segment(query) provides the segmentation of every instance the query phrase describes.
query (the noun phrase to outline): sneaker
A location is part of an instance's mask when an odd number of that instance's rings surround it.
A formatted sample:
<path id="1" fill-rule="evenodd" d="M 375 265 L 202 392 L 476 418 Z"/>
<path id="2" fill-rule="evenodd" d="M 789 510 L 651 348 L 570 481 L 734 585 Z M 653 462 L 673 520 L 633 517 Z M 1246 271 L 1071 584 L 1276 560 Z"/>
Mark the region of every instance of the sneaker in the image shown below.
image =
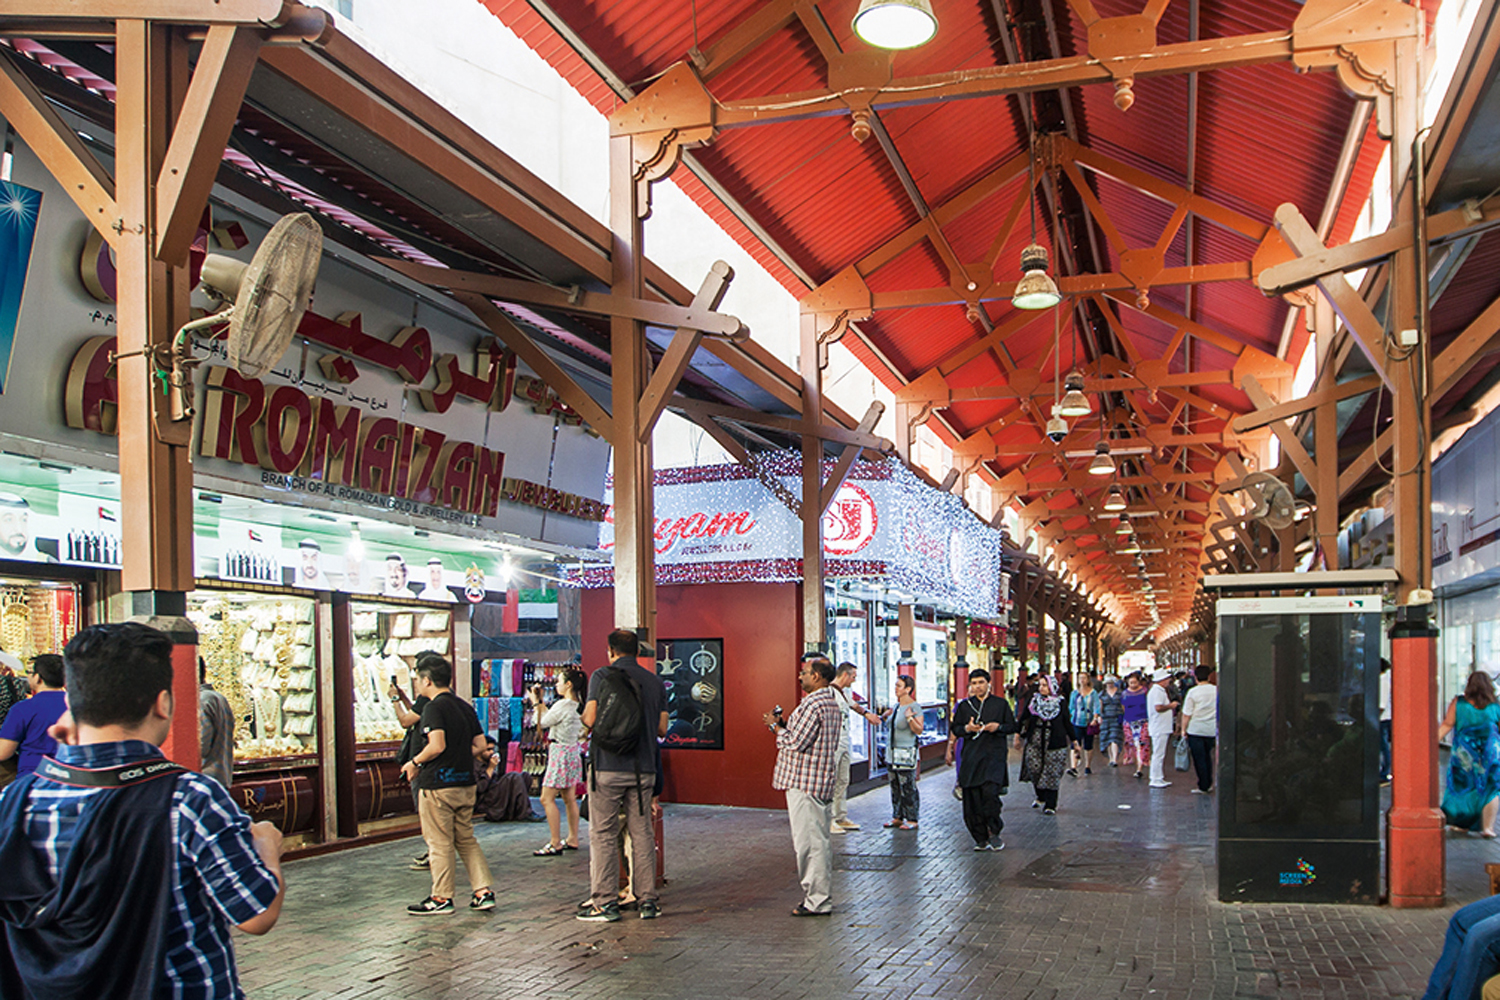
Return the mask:
<path id="1" fill-rule="evenodd" d="M 974 844 L 973 851 L 978 852 L 986 851 L 992 849 L 989 842 Z"/>
<path id="2" fill-rule="evenodd" d="M 835 820 L 835 824 L 847 831 L 856 831 L 861 829 L 859 824 L 847 819 L 842 820 Z"/>
<path id="3" fill-rule="evenodd" d="M 987 845 L 987 849 L 991 851 L 1002 851 L 1005 847 L 1005 842 L 1001 839 L 997 837 L 991 839 Z"/>
<path id="4" fill-rule="evenodd" d="M 1040 808 L 1042 804 L 1040 800 L 1034 800 L 1032 804 L 1031 803 L 1031 808 L 1035 809 Z"/>
<path id="5" fill-rule="evenodd" d="M 643 920 L 654 919 L 660 915 L 660 907 L 658 902 L 653 899 L 640 900 L 639 907 L 639 918 Z"/>
<path id="6" fill-rule="evenodd" d="M 1169 787 L 1172 783 L 1168 781 L 1164 781 L 1160 782 L 1150 782 L 1149 787 L 1156 788 L 1164 788 Z"/>
<path id="7" fill-rule="evenodd" d="M 454 907 L 451 899 L 442 901 L 430 896 L 421 902 L 407 906 L 407 913 L 414 915 L 427 915 L 450 914 L 454 913 Z"/>
<path id="8" fill-rule="evenodd" d="M 961 786 L 955 785 L 953 789 L 953 797 L 958 800 L 962 800 L 963 796 L 963 791 Z"/>
<path id="9" fill-rule="evenodd" d="M 830 834 L 844 834 L 847 832 L 845 828 L 836 823 L 830 823 Z"/>
<path id="10" fill-rule="evenodd" d="M 1077 769 L 1071 767 L 1066 770 L 1067 774 L 1075 778 L 1079 776 L 1079 773 Z"/>
<path id="11" fill-rule="evenodd" d="M 1087 775 L 1091 775 L 1092 773 L 1091 767 L 1085 767 L 1083 774 Z"/>
<path id="12" fill-rule="evenodd" d="M 576 919 L 585 922 L 617 922 L 621 920 L 621 915 L 617 904 L 610 902 L 601 907 L 591 906 L 577 914 Z"/>
<path id="13" fill-rule="evenodd" d="M 1056 815 L 1056 809 L 1048 807 L 1043 809 L 1043 815 Z"/>
<path id="14" fill-rule="evenodd" d="M 487 889 L 479 893 L 473 895 L 469 904 L 470 909 L 476 911 L 487 911 L 492 910 L 496 907 L 496 902 L 494 894 L 492 890 Z"/>
<path id="15" fill-rule="evenodd" d="M 1192 794 L 1203 795 L 1209 794 L 1209 791 L 1195 787 L 1190 790 Z"/>
<path id="16" fill-rule="evenodd" d="M 409 870 L 420 871 L 425 871 L 430 869 L 430 860 L 429 855 L 424 853 L 423 855 L 414 858 L 409 866 Z"/>
<path id="17" fill-rule="evenodd" d="M 1119 766 L 1117 762 L 1112 762 L 1108 765 L 1113 768 L 1114 768 Z"/>

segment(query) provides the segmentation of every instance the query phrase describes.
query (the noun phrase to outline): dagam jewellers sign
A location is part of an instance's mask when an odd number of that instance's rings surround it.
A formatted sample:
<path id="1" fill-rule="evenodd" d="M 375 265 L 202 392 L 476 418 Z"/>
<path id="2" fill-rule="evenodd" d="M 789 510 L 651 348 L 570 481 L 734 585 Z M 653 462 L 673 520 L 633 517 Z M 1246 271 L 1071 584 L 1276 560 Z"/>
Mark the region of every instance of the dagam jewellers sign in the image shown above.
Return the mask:
<path id="1" fill-rule="evenodd" d="M 984 618 L 998 614 L 1001 561 L 1001 533 L 985 525 L 956 497 L 923 483 L 899 461 L 857 462 L 823 518 L 825 573 L 829 578 L 854 577 L 884 580 L 924 601 L 944 604 L 956 612 Z M 800 520 L 744 465 L 659 470 L 654 483 L 655 545 L 658 584 L 798 580 L 802 578 Z M 800 490 L 800 455 L 778 455 L 763 465 L 794 494 Z M 609 570 L 589 570 L 581 578 L 585 586 L 609 585 Z M 610 549 L 614 543 L 612 519 L 600 529 L 600 547 Z"/>

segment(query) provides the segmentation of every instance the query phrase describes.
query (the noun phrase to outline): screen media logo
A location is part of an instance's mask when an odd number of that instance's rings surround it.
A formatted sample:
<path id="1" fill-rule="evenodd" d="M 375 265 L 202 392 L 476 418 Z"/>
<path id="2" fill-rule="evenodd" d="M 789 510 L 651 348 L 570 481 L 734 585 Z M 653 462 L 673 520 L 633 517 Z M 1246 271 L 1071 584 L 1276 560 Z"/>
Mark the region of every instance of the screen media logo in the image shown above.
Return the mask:
<path id="1" fill-rule="evenodd" d="M 1315 866 L 1301 858 L 1298 858 L 1295 871 L 1279 873 L 1278 884 L 1285 886 L 1308 886 L 1314 883 L 1316 879 Z"/>

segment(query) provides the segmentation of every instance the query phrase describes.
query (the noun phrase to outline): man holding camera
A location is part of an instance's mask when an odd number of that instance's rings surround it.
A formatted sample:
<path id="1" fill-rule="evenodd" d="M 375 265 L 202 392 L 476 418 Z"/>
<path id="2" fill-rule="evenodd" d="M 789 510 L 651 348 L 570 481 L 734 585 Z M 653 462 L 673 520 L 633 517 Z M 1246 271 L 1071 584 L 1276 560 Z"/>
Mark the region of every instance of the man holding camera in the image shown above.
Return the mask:
<path id="1" fill-rule="evenodd" d="M 786 720 L 778 708 L 763 715 L 764 721 L 776 735 L 778 755 L 773 776 L 773 789 L 786 791 L 790 825 L 804 899 L 791 913 L 795 916 L 826 916 L 832 914 L 831 887 L 831 811 L 838 757 L 846 715 L 831 687 L 835 674 L 832 662 L 822 656 L 802 661 L 798 680 L 806 696 Z"/>
<path id="2" fill-rule="evenodd" d="M 112 1000 L 149 1000 L 166 996 L 196 1000 L 240 1000 L 244 995 L 238 983 L 230 935 L 231 924 L 250 934 L 266 934 L 278 920 L 285 891 L 280 866 L 281 834 L 270 822 L 252 823 L 219 783 L 164 759 L 159 748 L 169 734 L 174 707 L 172 643 L 166 634 L 136 622 L 92 626 L 77 633 L 64 650 L 69 710 L 51 730 L 62 746 L 0 795 L 0 910 L 0 997 L 103 997 Z"/>

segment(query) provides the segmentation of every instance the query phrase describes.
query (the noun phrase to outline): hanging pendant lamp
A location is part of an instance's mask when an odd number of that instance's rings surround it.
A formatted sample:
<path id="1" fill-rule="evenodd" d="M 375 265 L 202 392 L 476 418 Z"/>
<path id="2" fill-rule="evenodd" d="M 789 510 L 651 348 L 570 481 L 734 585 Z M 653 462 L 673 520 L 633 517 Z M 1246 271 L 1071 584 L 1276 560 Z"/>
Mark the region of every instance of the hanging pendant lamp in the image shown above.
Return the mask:
<path id="1" fill-rule="evenodd" d="M 1039 310 L 1053 307 L 1061 301 L 1061 295 L 1054 281 L 1047 273 L 1049 258 L 1047 250 L 1036 241 L 1036 221 L 1035 138 L 1033 134 L 1028 165 L 1030 214 L 1031 220 L 1031 242 L 1021 253 L 1021 269 L 1023 276 L 1013 294 L 1012 303 L 1018 309 Z"/>
<path id="2" fill-rule="evenodd" d="M 1095 454 L 1088 467 L 1088 473 L 1095 475 L 1108 475 L 1116 472 L 1116 464 L 1110 453 L 1108 441 L 1101 441 L 1096 445 Z"/>
<path id="3" fill-rule="evenodd" d="M 1111 512 L 1125 511 L 1128 505 L 1123 492 L 1117 484 L 1110 487 L 1103 504 L 1103 510 Z"/>
<path id="4" fill-rule="evenodd" d="M 1064 394 L 1059 402 L 1058 411 L 1060 415 L 1071 418 L 1084 417 L 1092 412 L 1091 406 L 1084 392 L 1085 384 L 1083 375 L 1076 370 L 1069 372 L 1064 381 Z"/>
<path id="5" fill-rule="evenodd" d="M 862 0 L 851 24 L 855 32 L 864 42 L 876 47 L 892 50 L 902 50 L 922 45 L 934 37 L 938 24 L 929 0 Z"/>

